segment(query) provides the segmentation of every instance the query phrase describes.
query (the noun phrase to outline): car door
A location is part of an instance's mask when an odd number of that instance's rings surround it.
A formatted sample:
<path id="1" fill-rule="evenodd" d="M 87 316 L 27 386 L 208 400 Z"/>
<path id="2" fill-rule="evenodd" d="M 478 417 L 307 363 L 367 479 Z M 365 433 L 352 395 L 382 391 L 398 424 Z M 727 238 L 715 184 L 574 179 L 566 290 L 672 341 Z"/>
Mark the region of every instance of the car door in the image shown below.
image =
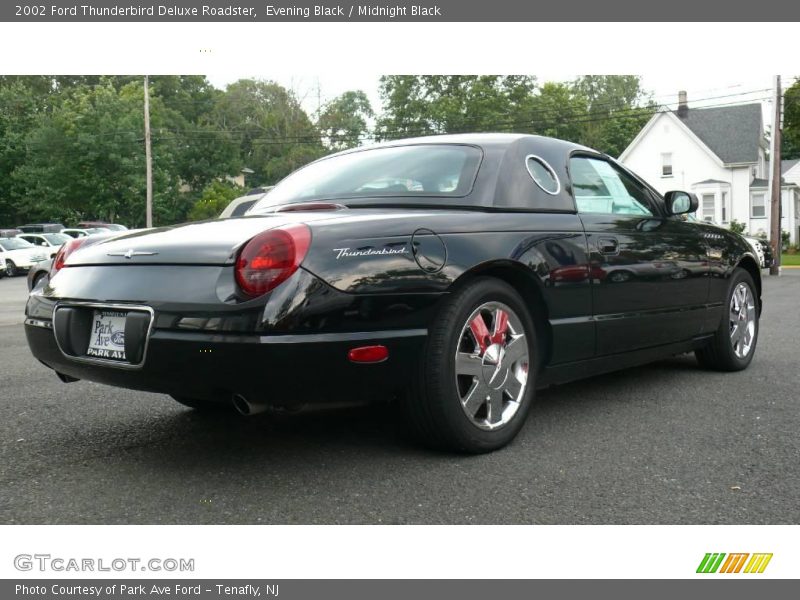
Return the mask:
<path id="1" fill-rule="evenodd" d="M 707 247 L 697 228 L 665 213 L 663 200 L 628 172 L 602 156 L 578 154 L 570 158 L 570 175 L 577 208 L 587 236 L 592 284 L 592 299 L 597 341 L 596 354 L 600 356 L 640 349 L 688 339 L 700 333 L 709 289 Z"/>

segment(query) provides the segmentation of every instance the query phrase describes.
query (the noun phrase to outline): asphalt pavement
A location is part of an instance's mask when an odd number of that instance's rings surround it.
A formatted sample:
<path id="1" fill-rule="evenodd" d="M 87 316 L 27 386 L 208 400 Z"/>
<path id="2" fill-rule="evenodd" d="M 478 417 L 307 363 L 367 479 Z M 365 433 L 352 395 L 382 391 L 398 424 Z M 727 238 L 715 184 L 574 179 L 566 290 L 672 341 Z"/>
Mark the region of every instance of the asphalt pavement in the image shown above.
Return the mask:
<path id="1" fill-rule="evenodd" d="M 391 409 L 364 409 L 279 419 L 271 416 L 201 415 L 180 406 L 165 396 L 122 390 L 87 382 L 64 384 L 29 354 L 21 324 L 26 291 L 24 277 L 0 280 L 0 524 L 386 523 L 585 524 L 800 524 L 800 269 L 777 278 L 765 276 L 765 307 L 757 353 L 748 371 L 730 374 L 703 371 L 689 355 L 540 392 L 524 429 L 509 447 L 488 455 L 473 457 L 430 452 L 406 437 Z"/>

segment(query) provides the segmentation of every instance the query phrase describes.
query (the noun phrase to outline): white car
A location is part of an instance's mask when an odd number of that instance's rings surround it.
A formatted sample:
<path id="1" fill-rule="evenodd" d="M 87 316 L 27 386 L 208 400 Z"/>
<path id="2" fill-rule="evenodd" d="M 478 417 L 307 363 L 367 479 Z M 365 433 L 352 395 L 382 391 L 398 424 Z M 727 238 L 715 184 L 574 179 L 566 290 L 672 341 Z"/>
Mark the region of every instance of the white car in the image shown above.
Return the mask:
<path id="1" fill-rule="evenodd" d="M 53 258 L 63 244 L 73 239 L 67 235 L 59 233 L 24 233 L 16 236 L 18 238 L 23 239 L 35 246 L 41 247 L 44 251 L 48 253 L 50 258 Z"/>
<path id="2" fill-rule="evenodd" d="M 68 236 L 72 238 L 78 238 L 85 237 L 99 233 L 105 233 L 111 230 L 107 228 L 97 227 L 94 228 L 89 228 L 85 229 L 79 228 L 68 228 L 62 229 L 60 233 Z"/>
<path id="3" fill-rule="evenodd" d="M 20 238 L 0 238 L 0 254 L 2 254 L 4 270 L 6 275 L 10 277 L 16 275 L 21 271 L 27 271 L 33 266 L 48 259 L 48 254 L 41 249 Z"/>

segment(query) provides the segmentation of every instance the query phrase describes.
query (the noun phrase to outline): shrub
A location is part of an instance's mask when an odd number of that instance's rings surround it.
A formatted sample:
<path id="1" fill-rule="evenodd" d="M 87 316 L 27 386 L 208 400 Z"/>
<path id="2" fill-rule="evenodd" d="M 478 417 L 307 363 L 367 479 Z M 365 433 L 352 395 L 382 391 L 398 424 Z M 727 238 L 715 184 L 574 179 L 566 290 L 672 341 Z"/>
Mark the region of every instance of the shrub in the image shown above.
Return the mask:
<path id="1" fill-rule="evenodd" d="M 205 188 L 200 197 L 189 212 L 188 217 L 189 221 L 196 221 L 216 218 L 233 199 L 240 196 L 244 193 L 242 189 L 229 183 L 220 181 L 214 181 Z"/>
<path id="2" fill-rule="evenodd" d="M 733 219 L 730 224 L 730 229 L 733 233 L 744 234 L 746 229 L 746 224 Z"/>

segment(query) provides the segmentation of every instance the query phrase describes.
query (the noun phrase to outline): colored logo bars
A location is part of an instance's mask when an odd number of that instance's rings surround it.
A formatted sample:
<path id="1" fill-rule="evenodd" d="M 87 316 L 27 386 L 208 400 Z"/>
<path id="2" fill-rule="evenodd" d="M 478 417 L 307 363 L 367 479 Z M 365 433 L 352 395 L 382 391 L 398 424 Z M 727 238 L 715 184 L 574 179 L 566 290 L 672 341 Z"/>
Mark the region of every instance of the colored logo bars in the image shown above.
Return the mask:
<path id="1" fill-rule="evenodd" d="M 721 553 L 706 553 L 695 572 L 700 573 L 763 573 L 770 561 L 773 555 L 772 553 L 733 553 L 729 554 Z"/>

